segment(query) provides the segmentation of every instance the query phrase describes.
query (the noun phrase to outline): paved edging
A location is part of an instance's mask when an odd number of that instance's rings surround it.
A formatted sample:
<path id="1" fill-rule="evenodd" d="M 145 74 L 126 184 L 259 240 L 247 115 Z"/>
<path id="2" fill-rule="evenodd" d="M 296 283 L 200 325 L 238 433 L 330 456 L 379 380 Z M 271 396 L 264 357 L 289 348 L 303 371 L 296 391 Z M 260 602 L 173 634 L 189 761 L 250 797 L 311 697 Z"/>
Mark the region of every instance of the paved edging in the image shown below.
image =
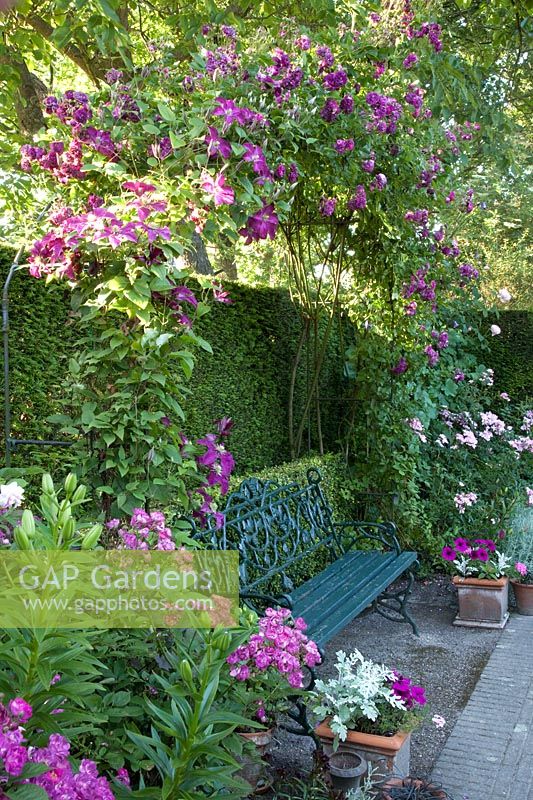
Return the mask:
<path id="1" fill-rule="evenodd" d="M 471 697 L 456 723 L 435 765 L 432 777 L 444 786 L 455 800 L 533 800 L 533 617 L 513 615 L 504 629 Z"/>

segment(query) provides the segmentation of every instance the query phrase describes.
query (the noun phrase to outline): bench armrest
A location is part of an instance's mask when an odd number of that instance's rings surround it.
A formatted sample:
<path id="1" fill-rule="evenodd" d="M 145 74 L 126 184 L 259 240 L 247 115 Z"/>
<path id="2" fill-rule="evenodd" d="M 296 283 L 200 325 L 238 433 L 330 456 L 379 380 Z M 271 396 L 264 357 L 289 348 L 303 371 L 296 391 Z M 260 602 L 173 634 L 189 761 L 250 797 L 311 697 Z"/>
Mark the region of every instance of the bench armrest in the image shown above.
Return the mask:
<path id="1" fill-rule="evenodd" d="M 359 541 L 367 541 L 381 545 L 388 550 L 393 550 L 399 555 L 401 551 L 397 536 L 396 526 L 391 522 L 378 523 L 376 522 L 354 521 L 345 521 L 347 522 L 334 523 L 335 535 L 339 546 L 344 553 L 355 548 Z"/>

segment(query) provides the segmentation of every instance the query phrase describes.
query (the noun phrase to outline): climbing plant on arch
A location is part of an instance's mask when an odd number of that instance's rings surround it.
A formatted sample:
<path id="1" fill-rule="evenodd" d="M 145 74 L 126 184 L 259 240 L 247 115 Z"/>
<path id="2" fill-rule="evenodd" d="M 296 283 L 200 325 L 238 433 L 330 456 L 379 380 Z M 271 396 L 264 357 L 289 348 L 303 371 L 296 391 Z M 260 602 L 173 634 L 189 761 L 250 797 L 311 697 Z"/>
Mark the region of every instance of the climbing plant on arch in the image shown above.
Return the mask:
<path id="1" fill-rule="evenodd" d="M 80 347 L 73 355 L 65 388 L 69 413 L 57 419 L 67 432 L 88 438 L 89 451 L 80 451 L 80 468 L 108 501 L 105 507 L 128 510 L 142 502 L 164 502 L 176 493 L 184 509 L 201 505 L 200 514 L 213 511 L 208 486 L 226 483 L 232 462 L 217 433 L 193 443 L 187 440 L 184 406 L 196 348 L 210 348 L 195 332 L 195 317 L 208 312 L 207 298 L 229 302 L 222 286 L 202 278 L 203 298 L 190 291 L 182 259 L 194 232 L 214 243 L 244 238 L 247 243 L 284 236 L 291 279 L 311 331 L 322 314 L 328 321 L 323 339 L 315 346 L 315 372 L 302 418 L 290 420 L 293 454 L 300 452 L 306 415 L 313 407 L 328 334 L 341 301 L 347 299 L 356 316 L 371 304 L 382 307 L 382 325 L 393 332 L 389 370 L 400 376 L 418 358 L 434 366 L 449 342 L 438 317 L 443 304 L 468 302 L 477 268 L 463 261 L 451 233 L 451 208 L 456 221 L 475 210 L 473 194 L 454 191 L 456 179 L 479 135 L 477 123 L 447 115 L 446 121 L 432 104 L 432 86 L 446 66 L 438 24 L 416 18 L 407 2 L 395 12 L 348 17 L 337 29 L 311 36 L 287 23 L 275 39 L 264 30 L 242 46 L 233 27 L 204 25 L 188 62 L 175 62 L 171 48 L 152 47 L 143 64 L 127 77 L 118 69 L 109 70 L 106 88 L 92 95 L 71 91 L 43 102 L 48 128 L 21 149 L 22 165 L 57 198 L 48 222 L 37 235 L 27 263 L 34 277 L 66 280 L 72 287 L 73 311 L 80 326 Z"/>

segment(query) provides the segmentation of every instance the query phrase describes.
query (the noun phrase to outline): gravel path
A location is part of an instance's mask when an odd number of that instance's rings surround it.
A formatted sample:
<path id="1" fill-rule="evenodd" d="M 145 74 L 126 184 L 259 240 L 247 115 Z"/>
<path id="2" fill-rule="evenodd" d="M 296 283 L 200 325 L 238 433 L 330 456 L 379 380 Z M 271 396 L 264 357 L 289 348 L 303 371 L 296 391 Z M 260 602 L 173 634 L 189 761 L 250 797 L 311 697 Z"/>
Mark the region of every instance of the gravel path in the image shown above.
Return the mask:
<path id="1" fill-rule="evenodd" d="M 440 577 L 428 581 L 418 582 L 414 588 L 411 603 L 411 611 L 419 627 L 420 637 L 415 637 L 408 625 L 390 622 L 376 613 L 366 612 L 332 640 L 327 647 L 325 664 L 320 670 L 321 677 L 329 677 L 334 671 L 335 652 L 342 649 L 348 652 L 357 648 L 367 657 L 397 669 L 425 687 L 430 709 L 427 722 L 413 733 L 411 748 L 411 775 L 430 776 L 434 764 L 460 713 L 466 704 L 487 661 L 501 633 L 497 631 L 456 627 L 452 625 L 457 608 L 455 591 L 448 578 Z M 304 776 L 311 770 L 313 748 L 308 739 L 277 731 L 271 752 L 271 761 L 274 768 Z M 446 726 L 439 730 L 430 721 L 433 714 L 441 714 L 446 720 Z"/>

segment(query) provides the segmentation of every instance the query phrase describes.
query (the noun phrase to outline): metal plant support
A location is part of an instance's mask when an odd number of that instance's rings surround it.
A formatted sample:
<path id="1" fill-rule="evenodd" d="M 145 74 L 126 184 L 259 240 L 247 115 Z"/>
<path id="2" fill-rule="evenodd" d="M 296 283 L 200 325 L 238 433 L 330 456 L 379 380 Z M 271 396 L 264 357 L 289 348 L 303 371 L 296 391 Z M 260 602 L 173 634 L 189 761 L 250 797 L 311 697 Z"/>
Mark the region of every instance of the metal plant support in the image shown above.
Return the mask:
<path id="1" fill-rule="evenodd" d="M 11 467 L 11 454 L 17 447 L 26 445 L 67 447 L 71 446 L 73 442 L 54 440 L 20 439 L 11 436 L 11 412 L 10 389 L 9 360 L 9 287 L 16 270 L 21 268 L 19 262 L 25 247 L 21 245 L 12 263 L 3 286 L 2 297 L 2 322 L 4 373 L 4 431 L 5 453 L 5 467 Z M 36 219 L 37 223 L 43 218 L 51 205 L 49 202 Z"/>

